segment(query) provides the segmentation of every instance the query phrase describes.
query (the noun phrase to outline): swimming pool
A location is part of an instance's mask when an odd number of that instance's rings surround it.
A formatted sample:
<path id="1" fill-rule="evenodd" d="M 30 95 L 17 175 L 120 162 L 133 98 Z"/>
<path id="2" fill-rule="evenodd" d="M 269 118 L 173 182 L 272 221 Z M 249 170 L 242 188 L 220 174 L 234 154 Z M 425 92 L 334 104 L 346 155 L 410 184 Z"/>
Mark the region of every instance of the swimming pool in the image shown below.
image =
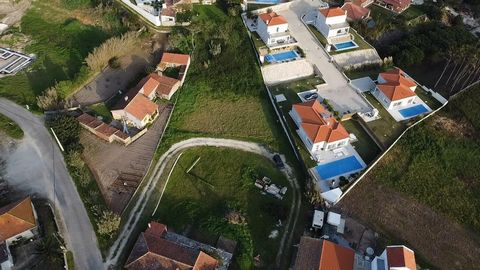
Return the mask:
<path id="1" fill-rule="evenodd" d="M 322 180 L 329 180 L 335 177 L 357 172 L 363 169 L 364 167 L 360 161 L 358 160 L 356 156 L 350 156 L 345 158 L 316 166 L 315 169 L 318 174 Z"/>
<path id="2" fill-rule="evenodd" d="M 421 114 L 430 111 L 422 104 L 420 104 L 415 106 L 399 110 L 399 113 L 405 118 L 411 118 Z"/>
<path id="3" fill-rule="evenodd" d="M 283 52 L 274 54 L 269 54 L 265 56 L 265 60 L 271 63 L 277 62 L 281 62 L 291 60 L 293 60 L 299 57 L 299 55 L 295 52 L 297 51 L 287 51 Z"/>
<path id="4" fill-rule="evenodd" d="M 351 49 L 358 48 L 358 45 L 353 41 L 349 41 L 347 42 L 339 43 L 332 45 L 334 46 L 336 51 L 339 51 Z"/>

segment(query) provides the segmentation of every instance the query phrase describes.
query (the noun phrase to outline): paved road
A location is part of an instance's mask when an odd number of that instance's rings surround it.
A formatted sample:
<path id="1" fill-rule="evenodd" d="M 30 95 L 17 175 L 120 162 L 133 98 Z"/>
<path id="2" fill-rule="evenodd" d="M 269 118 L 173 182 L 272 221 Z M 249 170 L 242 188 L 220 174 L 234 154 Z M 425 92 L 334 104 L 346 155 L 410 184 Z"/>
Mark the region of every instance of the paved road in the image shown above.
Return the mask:
<path id="1" fill-rule="evenodd" d="M 349 111 L 352 112 L 363 112 L 371 110 L 370 106 L 356 92 L 348 83 L 347 79 L 343 75 L 335 66 L 334 64 L 330 62 L 330 58 L 318 42 L 315 37 L 311 34 L 303 23 L 301 17 L 306 14 L 310 16 L 315 13 L 317 8 L 322 4 L 317 0 L 299 0 L 292 4 L 289 9 L 277 12 L 284 16 L 287 20 L 289 24 L 289 28 L 291 33 L 298 42 L 300 47 L 304 50 L 307 60 L 318 68 L 327 84 L 318 88 L 320 96 L 331 101 L 332 106 L 338 111 L 342 113 Z"/>
<path id="2" fill-rule="evenodd" d="M 227 139 L 205 138 L 192 138 L 175 144 L 165 153 L 158 160 L 150 177 L 146 179 L 147 183 L 141 192 L 140 197 L 136 199 L 136 203 L 131 211 L 127 221 L 124 223 L 129 225 L 124 226 L 116 241 L 110 249 L 109 255 L 107 259 L 105 268 L 116 264 L 121 253 L 119 251 L 123 250 L 130 237 L 134 237 L 133 231 L 137 225 L 139 220 L 142 215 L 150 215 L 153 213 L 144 213 L 145 207 L 156 187 L 170 160 L 174 158 L 183 151 L 189 148 L 205 146 L 211 146 L 231 148 L 262 155 L 268 158 L 272 158 L 274 154 L 258 144 L 254 143 Z M 294 176 L 291 168 L 286 164 L 285 173 L 291 184 L 291 188 L 295 189 L 293 192 L 293 202 L 288 221 L 286 225 L 279 250 L 280 259 L 284 249 L 285 240 L 291 240 L 291 236 L 293 232 L 292 224 L 295 225 L 299 209 L 299 201 L 297 193 L 299 186 Z M 160 195 L 160 200 L 166 186 L 166 182 Z M 295 218 L 291 217 L 295 214 Z M 167 181 L 168 179 L 161 179 Z"/>
<path id="3" fill-rule="evenodd" d="M 100 269 L 104 268 L 96 237 L 85 208 L 81 200 L 65 165 L 62 154 L 43 124 L 43 119 L 31 113 L 22 107 L 5 99 L 0 99 L 0 113 L 5 115 L 17 123 L 24 132 L 25 136 L 13 153 L 7 157 L 6 174 L 7 181 L 13 186 L 25 192 L 32 192 L 53 201 L 54 173 L 55 177 L 56 211 L 61 220 L 60 225 L 67 247 L 74 254 L 75 268 L 81 270 Z"/>

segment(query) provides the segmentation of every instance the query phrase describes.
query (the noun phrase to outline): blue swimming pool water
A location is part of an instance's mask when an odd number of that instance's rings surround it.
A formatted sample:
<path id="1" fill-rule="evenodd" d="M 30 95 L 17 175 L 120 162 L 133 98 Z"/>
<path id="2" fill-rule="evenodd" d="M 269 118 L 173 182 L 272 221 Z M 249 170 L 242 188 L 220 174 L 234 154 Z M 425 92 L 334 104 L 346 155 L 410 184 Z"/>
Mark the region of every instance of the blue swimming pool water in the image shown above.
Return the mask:
<path id="1" fill-rule="evenodd" d="M 424 105 L 420 104 L 409 108 L 399 110 L 400 114 L 405 118 L 411 118 L 426 112 L 428 112 L 428 110 Z"/>
<path id="2" fill-rule="evenodd" d="M 349 173 L 353 173 L 362 169 L 363 169 L 363 166 L 355 156 L 349 156 L 349 157 L 324 164 L 319 165 L 315 167 L 315 169 L 319 175 L 323 180 L 328 180 L 338 176 L 344 175 Z"/>
<path id="3" fill-rule="evenodd" d="M 271 63 L 275 62 L 279 62 L 284 61 L 296 59 L 298 56 L 298 54 L 294 51 L 285 51 L 287 52 L 283 52 L 274 54 L 270 54 L 265 56 L 265 60 Z"/>
<path id="4" fill-rule="evenodd" d="M 346 50 L 356 48 L 359 46 L 354 42 L 352 41 L 347 41 L 349 42 L 346 42 L 334 44 L 336 51 Z"/>

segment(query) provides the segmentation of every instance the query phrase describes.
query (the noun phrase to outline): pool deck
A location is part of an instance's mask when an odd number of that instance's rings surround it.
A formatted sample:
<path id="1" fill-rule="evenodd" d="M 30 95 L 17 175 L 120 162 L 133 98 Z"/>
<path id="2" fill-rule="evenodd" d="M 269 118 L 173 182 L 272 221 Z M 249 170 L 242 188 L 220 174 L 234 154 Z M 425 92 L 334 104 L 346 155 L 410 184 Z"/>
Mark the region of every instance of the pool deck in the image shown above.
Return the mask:
<path id="1" fill-rule="evenodd" d="M 407 120 L 415 117 L 415 116 L 407 118 L 406 118 L 399 112 L 400 110 L 416 106 L 420 104 L 421 104 L 427 108 L 428 110 L 429 111 L 423 114 L 427 114 L 431 112 L 432 110 L 424 101 L 417 96 L 418 97 L 415 97 L 414 103 L 407 106 L 401 106 L 403 107 L 387 110 L 394 119 L 398 122 Z"/>
<path id="2" fill-rule="evenodd" d="M 351 144 L 331 151 L 318 151 L 315 155 L 318 161 L 317 166 L 329 163 L 346 158 L 350 156 L 355 156 L 362 166 L 362 168 L 358 170 L 348 172 L 344 174 L 340 175 L 327 179 L 322 179 L 314 167 L 309 169 L 310 173 L 314 178 L 316 180 L 317 186 L 321 192 L 326 192 L 339 186 L 337 184 L 332 188 L 332 183 L 337 179 L 338 179 L 342 176 L 346 177 L 353 173 L 361 171 L 367 167 L 367 166 L 363 160 Z"/>

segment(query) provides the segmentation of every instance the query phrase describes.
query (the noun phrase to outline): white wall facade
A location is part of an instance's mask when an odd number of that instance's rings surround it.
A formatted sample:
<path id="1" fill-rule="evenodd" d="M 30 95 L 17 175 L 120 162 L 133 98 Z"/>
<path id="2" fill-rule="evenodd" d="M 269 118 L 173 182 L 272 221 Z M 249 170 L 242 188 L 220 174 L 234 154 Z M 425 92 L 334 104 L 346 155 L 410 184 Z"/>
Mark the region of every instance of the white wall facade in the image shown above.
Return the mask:
<path id="1" fill-rule="evenodd" d="M 315 26 L 319 32 L 321 32 L 324 37 L 328 38 L 346 35 L 349 33 L 349 26 L 344 27 L 336 28 L 331 27 L 331 25 L 346 23 L 347 16 L 345 15 L 329 17 L 325 17 L 320 11 L 317 11 L 317 18 L 315 22 Z"/>
<path id="2" fill-rule="evenodd" d="M 120 121 L 123 119 L 125 119 L 128 125 L 129 124 L 134 126 L 137 128 L 141 129 L 145 127 L 149 122 L 151 118 L 148 114 L 144 119 L 139 119 L 134 116 L 126 111 L 124 110 L 114 110 L 112 111 L 111 111 L 113 118 Z"/>
<path id="3" fill-rule="evenodd" d="M 258 21 L 257 26 L 257 32 L 266 45 L 273 45 L 277 44 L 278 41 L 288 41 L 290 38 L 290 34 L 288 31 L 288 23 L 270 26 L 268 26 L 260 17 L 256 20 Z M 276 35 L 273 38 L 272 35 Z M 284 33 L 284 35 L 280 34 Z"/>

